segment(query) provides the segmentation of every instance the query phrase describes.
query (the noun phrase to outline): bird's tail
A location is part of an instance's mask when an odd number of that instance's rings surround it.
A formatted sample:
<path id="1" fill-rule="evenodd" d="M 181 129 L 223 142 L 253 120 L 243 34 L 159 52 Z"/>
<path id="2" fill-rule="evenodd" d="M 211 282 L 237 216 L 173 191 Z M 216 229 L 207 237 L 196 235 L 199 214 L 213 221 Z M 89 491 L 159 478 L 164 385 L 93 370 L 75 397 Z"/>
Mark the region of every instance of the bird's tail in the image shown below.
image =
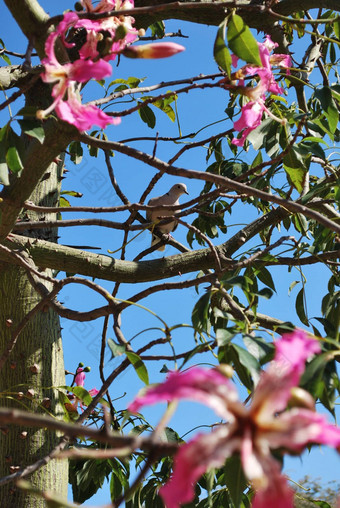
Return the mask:
<path id="1" fill-rule="evenodd" d="M 155 235 L 152 235 L 152 239 L 151 246 L 153 246 L 159 243 L 160 242 L 160 238 Z M 161 244 L 158 248 L 157 250 L 162 251 L 166 250 L 165 249 L 165 244 Z"/>

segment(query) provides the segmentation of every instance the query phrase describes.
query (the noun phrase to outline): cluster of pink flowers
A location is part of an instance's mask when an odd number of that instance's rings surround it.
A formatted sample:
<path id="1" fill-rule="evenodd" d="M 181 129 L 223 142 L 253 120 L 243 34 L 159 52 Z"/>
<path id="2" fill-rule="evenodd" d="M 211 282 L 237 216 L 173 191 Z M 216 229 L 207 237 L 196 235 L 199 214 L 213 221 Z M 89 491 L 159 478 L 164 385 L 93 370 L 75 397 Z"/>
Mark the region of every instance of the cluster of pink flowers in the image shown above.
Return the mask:
<path id="1" fill-rule="evenodd" d="M 134 48 L 126 47 L 138 38 L 138 32 L 133 26 L 134 18 L 130 16 L 112 16 L 98 20 L 79 19 L 77 12 L 66 12 L 61 23 L 57 27 L 47 38 L 45 46 L 46 58 L 42 60 L 45 69 L 41 76 L 43 81 L 54 85 L 52 91 L 53 103 L 45 110 L 38 110 L 37 117 L 42 120 L 54 110 L 61 119 L 77 127 L 81 131 L 85 131 L 95 125 L 105 128 L 108 124 L 120 124 L 120 118 L 111 117 L 92 104 L 82 105 L 79 90 L 79 83 L 85 83 L 92 78 L 98 80 L 103 79 L 111 75 L 112 69 L 108 61 L 114 59 L 116 55 L 126 50 L 129 57 L 142 58 L 160 58 L 170 56 L 184 50 L 183 46 L 173 43 L 162 43 L 151 45 L 138 46 Z M 71 30 L 81 29 L 86 31 L 86 39 L 82 47 L 78 50 L 79 58 L 72 62 L 61 64 L 57 58 L 55 49 L 57 41 L 61 41 L 65 48 L 71 48 L 76 44 L 67 42 L 67 36 Z M 82 5 L 86 12 L 107 12 L 113 10 L 125 10 L 133 8 L 133 3 L 128 0 L 102 0 L 94 8 L 91 0 L 81 0 Z M 98 44 L 103 40 L 105 49 L 102 55 L 98 52 Z"/>
<path id="2" fill-rule="evenodd" d="M 286 478 L 281 474 L 280 463 L 272 456 L 272 450 L 284 450 L 288 453 L 299 454 L 310 444 L 325 444 L 340 449 L 340 429 L 328 423 L 325 417 L 316 413 L 313 400 L 309 393 L 302 391 L 305 407 L 286 408 L 304 370 L 306 359 L 320 351 L 318 342 L 301 331 L 284 335 L 275 343 L 276 349 L 275 357 L 266 371 L 262 373 L 249 406 L 245 406 L 239 399 L 234 385 L 217 369 L 193 368 L 183 372 L 172 372 L 164 383 L 151 388 L 144 394 L 136 398 L 129 406 L 130 412 L 138 412 L 142 406 L 164 401 L 183 399 L 195 400 L 212 408 L 226 423 L 216 426 L 210 434 L 199 434 L 189 442 L 181 446 L 175 457 L 173 474 L 169 481 L 159 490 L 167 508 L 176 508 L 193 500 L 196 481 L 210 468 L 220 468 L 227 458 L 239 452 L 244 472 L 256 492 L 252 504 L 253 508 L 292 508 L 294 491 L 288 486 Z"/>
<path id="3" fill-rule="evenodd" d="M 242 107 L 241 116 L 234 124 L 235 131 L 243 131 L 241 137 L 232 139 L 232 143 L 238 146 L 243 146 L 246 139 L 250 132 L 257 128 L 261 123 L 264 112 L 280 123 L 285 123 L 286 119 L 281 119 L 275 116 L 265 105 L 266 93 L 284 94 L 283 90 L 275 81 L 272 70 L 272 66 L 277 66 L 286 68 L 288 73 L 291 65 L 291 60 L 289 55 L 283 54 L 270 54 L 278 45 L 271 40 L 270 36 L 267 35 L 264 43 L 258 43 L 262 67 L 251 65 L 246 65 L 236 72 L 236 76 L 239 81 L 236 89 L 238 93 L 246 96 L 250 99 L 248 103 Z M 248 87 L 244 85 L 244 77 L 258 75 L 259 81 L 255 87 Z M 233 55 L 232 63 L 235 68 L 239 59 Z"/>
<path id="4" fill-rule="evenodd" d="M 82 410 L 84 406 L 82 402 L 82 401 L 73 394 L 68 394 L 68 397 L 70 401 L 70 407 L 68 408 L 69 412 L 77 412 L 78 404 Z M 85 371 L 82 367 L 78 367 L 76 371 L 76 374 L 74 378 L 74 382 L 76 386 L 79 386 L 84 387 L 85 379 L 86 376 Z M 93 388 L 87 392 L 92 396 L 90 397 L 95 397 L 98 393 L 99 392 L 96 388 Z"/>

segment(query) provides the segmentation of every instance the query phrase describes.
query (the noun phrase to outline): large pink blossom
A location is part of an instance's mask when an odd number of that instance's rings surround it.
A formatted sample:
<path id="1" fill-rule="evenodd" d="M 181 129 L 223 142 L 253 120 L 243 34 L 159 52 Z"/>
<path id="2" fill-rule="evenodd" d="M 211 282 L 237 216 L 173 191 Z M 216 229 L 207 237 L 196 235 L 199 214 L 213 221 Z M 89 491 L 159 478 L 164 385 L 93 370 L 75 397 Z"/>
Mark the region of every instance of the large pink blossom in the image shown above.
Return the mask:
<path id="1" fill-rule="evenodd" d="M 98 21 L 84 20 L 79 20 L 79 26 L 85 27 L 87 31 L 87 40 L 79 52 L 85 58 L 91 57 L 92 58 L 98 55 L 97 46 L 98 39 L 104 31 L 110 35 L 110 43 L 107 49 L 107 53 L 104 57 L 106 60 L 115 58 L 117 54 L 121 52 L 127 45 L 133 42 L 137 39 L 138 33 L 137 29 L 133 27 L 135 21 L 132 16 L 111 16 Z M 92 5 L 92 0 L 82 0 L 81 4 L 87 12 L 107 12 L 113 10 L 122 10 L 133 9 L 134 5 L 133 0 L 102 0 L 95 6 Z"/>
<path id="2" fill-rule="evenodd" d="M 181 399 L 195 400 L 211 407 L 226 423 L 216 426 L 210 434 L 200 434 L 180 448 L 175 457 L 173 474 L 168 483 L 159 490 L 167 508 L 176 508 L 193 500 L 195 484 L 207 469 L 222 466 L 227 458 L 235 453 L 239 453 L 245 475 L 251 483 L 256 493 L 253 500 L 253 508 L 293 508 L 293 490 L 288 486 L 286 478 L 281 474 L 280 464 L 272 455 L 272 450 L 280 449 L 293 454 L 300 453 L 307 445 L 315 443 L 326 444 L 336 448 L 340 447 L 340 429 L 328 423 L 325 417 L 310 409 L 300 408 L 287 409 L 287 405 L 305 367 L 305 362 L 313 355 L 321 351 L 318 342 L 301 331 L 296 331 L 290 334 L 285 334 L 277 341 L 275 358 L 261 375 L 250 405 L 246 406 L 239 401 L 234 385 L 216 369 L 193 368 L 184 372 L 171 372 L 164 383 L 151 388 L 132 402 L 129 407 L 130 412 L 138 412 L 142 406 L 162 401 Z"/>
<path id="3" fill-rule="evenodd" d="M 94 61 L 90 60 L 78 59 L 72 63 L 60 64 L 55 53 L 55 45 L 58 37 L 63 38 L 67 30 L 74 25 L 78 17 L 75 13 L 70 12 L 65 14 L 63 20 L 59 25 L 56 31 L 51 33 L 46 41 L 45 48 L 46 57 L 42 62 L 46 71 L 41 75 L 43 81 L 53 84 L 52 95 L 54 99 L 53 103 L 45 110 L 41 110 L 37 112 L 37 117 L 43 119 L 55 109 L 60 118 L 74 125 L 81 131 L 87 130 L 95 124 L 103 128 L 110 124 L 117 123 L 117 119 L 111 118 L 98 108 L 94 106 L 87 106 L 82 104 L 80 100 L 80 95 L 76 93 L 76 87 L 77 83 L 83 83 L 93 79 L 102 79 L 110 75 L 112 71 L 110 64 L 102 59 Z"/>
<path id="4" fill-rule="evenodd" d="M 37 112 L 37 118 L 44 119 L 54 110 L 61 119 L 75 126 L 81 131 L 87 130 L 94 125 L 104 128 L 109 124 L 119 124 L 121 119 L 111 117 L 92 104 L 82 105 L 78 84 L 87 82 L 92 79 L 100 80 L 111 75 L 112 69 L 108 61 L 115 58 L 117 54 L 121 54 L 127 46 L 136 40 L 139 32 L 132 26 L 135 19 L 127 15 L 109 16 L 99 20 L 79 19 L 77 12 L 66 12 L 55 31 L 48 36 L 45 45 L 46 58 L 42 60 L 44 71 L 41 76 L 42 80 L 53 85 L 52 96 L 54 100 L 48 108 Z M 129 51 L 136 57 L 155 58 L 170 56 L 184 49 L 183 47 L 172 43 L 159 43 L 161 44 L 140 46 Z M 80 48 L 77 48 L 79 58 L 72 62 L 61 64 L 55 53 L 56 42 L 61 42 L 65 48 L 72 48 L 75 44 L 67 40 L 74 30 L 81 30 L 85 36 L 85 41 Z M 127 0 L 101 0 L 96 6 L 92 6 L 92 0 L 82 0 L 81 5 L 88 12 L 106 12 L 114 10 L 125 11 L 134 7 L 133 1 Z"/>
<path id="5" fill-rule="evenodd" d="M 283 94 L 283 90 L 277 83 L 274 78 L 272 67 L 274 66 L 285 67 L 289 73 L 288 68 L 291 64 L 290 56 L 283 54 L 276 54 L 272 55 L 271 51 L 277 47 L 277 44 L 273 43 L 267 34 L 265 43 L 258 43 L 262 67 L 247 64 L 236 72 L 239 81 L 237 88 L 237 92 L 249 98 L 249 102 L 242 107 L 241 116 L 234 124 L 234 129 L 239 132 L 243 131 L 241 137 L 232 139 L 232 143 L 238 146 L 243 146 L 246 139 L 250 133 L 260 125 L 264 113 L 266 113 L 272 118 L 280 123 L 285 123 L 286 119 L 281 119 L 272 114 L 265 105 L 266 93 Z M 254 76 L 256 74 L 259 78 L 258 84 L 254 87 L 249 87 L 244 85 L 244 78 L 247 76 Z M 236 67 L 238 60 L 234 58 L 232 62 Z"/>

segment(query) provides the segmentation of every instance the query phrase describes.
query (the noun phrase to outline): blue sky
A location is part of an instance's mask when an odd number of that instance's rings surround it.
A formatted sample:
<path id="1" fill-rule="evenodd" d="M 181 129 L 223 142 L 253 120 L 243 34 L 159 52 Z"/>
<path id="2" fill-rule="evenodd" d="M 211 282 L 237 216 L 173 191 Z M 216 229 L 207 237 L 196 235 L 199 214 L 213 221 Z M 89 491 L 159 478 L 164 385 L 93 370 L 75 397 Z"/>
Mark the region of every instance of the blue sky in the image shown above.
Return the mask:
<path id="1" fill-rule="evenodd" d="M 179 29 L 190 38 L 174 40 L 186 47 L 186 51 L 170 59 L 154 61 L 137 61 L 122 58 L 118 66 L 114 65 L 112 79 L 122 78 L 126 80 L 129 76 L 146 77 L 145 85 L 218 72 L 212 57 L 212 50 L 217 28 L 176 21 L 166 22 L 166 32 L 175 32 Z M 70 198 L 71 204 L 87 206 L 112 206 L 120 203 L 108 180 L 105 164 L 101 155 L 96 159 L 89 156 L 85 148 L 83 160 L 77 167 L 69 161 L 65 164 L 69 171 L 63 183 L 64 190 L 75 190 L 84 194 L 82 199 Z M 102 320 L 83 323 L 63 320 L 64 335 L 65 367 L 73 371 L 79 360 L 93 368 L 87 376 L 85 387 L 89 389 L 100 384 L 97 368 L 97 360 L 100 342 Z M 197 90 L 188 95 L 180 96 L 177 104 L 182 134 L 187 134 L 216 121 L 222 121 L 219 127 L 221 131 L 232 126 L 225 119 L 224 109 L 227 105 L 228 97 L 225 91 Z M 321 448 L 314 448 L 313 452 L 304 454 L 303 458 L 286 458 L 285 472 L 296 480 L 308 474 L 326 481 L 338 478 L 339 459 L 335 452 Z M 199 297 L 192 288 L 185 293 L 179 291 L 164 295 L 155 294 L 141 303 L 163 318 L 171 326 L 190 322 L 191 309 Z M 262 302 L 260 311 L 281 319 L 298 322 L 294 311 L 296 288 L 289 297 L 288 289 L 291 282 L 301 277 L 295 269 L 289 274 L 286 269 L 272 268 L 273 277 L 278 272 L 276 285 L 279 290 L 270 300 Z M 118 182 L 131 201 L 137 201 L 153 174 L 153 170 L 136 161 L 116 154 L 112 162 Z M 99 252 L 106 253 L 120 247 L 122 235 L 114 230 L 94 227 L 85 228 L 60 228 L 60 243 L 71 245 L 94 245 L 100 248 Z M 178 125 L 170 121 L 164 113 L 156 111 L 157 123 L 153 131 L 145 126 L 137 114 L 123 118 L 121 125 L 107 128 L 108 139 L 120 140 L 143 134 L 153 137 L 158 130 L 160 135 L 179 136 Z M 309 316 L 320 316 L 320 295 L 325 294 L 329 272 L 325 269 L 314 269 L 310 267 L 305 270 L 309 292 L 307 303 Z M 182 404 L 171 425 L 182 435 L 203 420 L 210 423 L 215 421 L 214 416 L 205 408 L 192 404 L 188 405 Z M 59 299 L 72 309 L 85 310 L 104 304 L 102 299 L 85 288 L 66 286 Z M 122 397 L 117 403 L 118 409 L 123 409 L 143 385 L 130 367 L 119 379 L 110 392 L 113 399 Z M 140 330 L 160 326 L 159 321 L 145 310 L 132 308 L 123 315 L 123 330 L 127 338 L 131 338 Z M 27 43 L 17 30 L 13 19 L 4 6 L 0 22 L 0 36 L 11 50 L 23 53 Z M 206 167 L 206 150 L 202 148 L 189 152 L 179 159 L 178 165 L 204 171 Z M 127 258 L 130 259 L 149 245 L 151 235 L 145 231 L 127 248 Z M 181 328 L 173 334 L 177 348 L 190 349 L 193 345 L 192 333 L 186 328 Z M 229 236 L 238 230 L 239 224 L 248 223 L 251 213 L 256 217 L 255 212 L 240 206 L 237 220 L 233 217 L 228 229 Z M 73 7 L 73 2 L 44 0 L 41 4 L 51 15 L 60 13 L 64 9 Z M 165 176 L 154 189 L 153 196 L 161 194 L 179 180 L 175 177 Z M 156 156 L 168 160 L 181 146 L 174 147 L 159 143 Z M 147 332 L 135 340 L 139 347 L 146 342 L 163 335 L 160 330 L 155 329 Z M 104 489 L 84 505 L 91 505 L 109 502 L 109 489 Z M 119 298 L 128 298 L 147 285 L 124 285 Z M 151 382 L 161 381 L 165 376 L 159 372 L 161 365 L 148 365 Z M 191 198 L 201 191 L 201 184 L 189 180 L 186 184 Z M 102 93 L 99 85 L 94 84 L 84 92 L 84 100 Z M 155 423 L 162 409 L 146 409 L 145 414 Z M 180 226 L 175 233 L 175 238 L 186 244 L 186 230 Z M 130 144 L 152 153 L 153 143 L 143 141 L 143 145 Z M 116 364 L 107 355 L 105 372 L 109 373 Z M 243 160 L 250 161 L 254 158 L 254 153 L 242 153 Z M 172 247 L 166 247 L 165 255 L 176 254 Z M 204 138 L 214 131 L 215 127 L 207 128 L 204 132 Z M 114 284 L 103 281 L 102 285 L 111 291 Z M 196 361 L 211 361 L 211 357 L 204 356 Z M 6 112 L 1 113 L 2 122 L 7 121 Z M 104 218 L 119 220 L 107 213 Z M 149 258 L 155 258 L 163 254 L 153 253 Z M 72 218 L 72 214 L 64 214 L 65 218 Z M 113 332 L 109 331 L 108 336 L 113 338 Z"/>

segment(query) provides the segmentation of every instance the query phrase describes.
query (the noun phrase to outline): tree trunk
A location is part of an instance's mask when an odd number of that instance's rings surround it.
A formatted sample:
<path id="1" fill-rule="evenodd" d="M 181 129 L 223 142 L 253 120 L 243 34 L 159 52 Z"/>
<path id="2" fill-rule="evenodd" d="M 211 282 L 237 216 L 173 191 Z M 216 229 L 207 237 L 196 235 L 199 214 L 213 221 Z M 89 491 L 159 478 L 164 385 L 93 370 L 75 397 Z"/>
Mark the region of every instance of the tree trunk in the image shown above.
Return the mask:
<path id="1" fill-rule="evenodd" d="M 59 317 L 47 303 L 39 312 L 35 313 L 18 337 L 15 347 L 0 372 L 1 406 L 23 408 L 40 413 L 49 413 L 58 418 L 62 418 L 62 409 L 58 402 L 57 391 L 53 388 L 65 384 L 65 377 Z M 25 269 L 2 261 L 0 268 L 0 355 L 4 352 L 13 332 L 27 314 L 40 302 L 42 297 L 34 288 L 29 280 Z M 2 477 L 25 467 L 47 456 L 59 442 L 60 436 L 44 429 L 26 428 L 12 425 L 7 428 L 2 428 L 0 466 Z M 31 475 L 29 479 L 33 486 L 44 491 L 52 491 L 65 500 L 67 496 L 68 474 L 67 461 L 51 461 L 47 460 L 47 464 Z M 60 161 L 51 163 L 29 199 L 42 206 L 58 206 L 63 162 L 63 156 Z M 0 487 L 0 507 L 5 508 L 41 508 L 45 506 L 45 500 L 35 497 L 32 493 L 23 492 L 10 483 Z M 32 94 L 27 99 L 27 105 L 47 103 L 42 98 L 47 96 L 50 101 L 50 93 L 46 94 L 46 86 L 37 83 Z M 54 242 L 58 241 L 56 228 L 22 232 L 26 236 L 42 238 Z M 56 220 L 56 214 L 38 214 L 25 210 L 21 215 L 20 220 Z M 41 279 L 41 281 L 50 292 L 53 284 Z M 43 274 L 52 276 L 51 270 L 44 270 Z M 25 139 L 27 146 L 31 140 Z"/>
<path id="2" fill-rule="evenodd" d="M 27 408 L 32 411 L 42 413 L 48 412 L 62 419 L 62 412 L 56 397 L 56 391 L 50 388 L 65 384 L 62 344 L 61 343 L 59 318 L 50 307 L 34 315 L 20 335 L 13 351 L 0 373 L 1 406 Z M 24 317 L 41 299 L 40 295 L 33 289 L 23 269 L 4 263 L 0 263 L 0 336 L 1 352 L 5 349 L 11 333 Z M 59 441 L 57 434 L 43 429 L 24 428 L 13 425 L 1 429 L 1 452 L 0 461 L 1 477 L 8 475 L 18 467 L 22 469 L 47 455 Z M 67 461 L 51 461 L 30 477 L 31 483 L 41 490 L 52 490 L 65 499 L 67 495 L 68 474 Z M 13 487 L 11 483 L 0 487 L 0 507 L 5 508 L 41 508 L 45 506 L 45 501 Z M 52 402 L 48 409 L 41 405 L 44 398 L 49 398 Z M 6 320 L 11 320 L 13 324 L 10 327 L 6 326 Z"/>

